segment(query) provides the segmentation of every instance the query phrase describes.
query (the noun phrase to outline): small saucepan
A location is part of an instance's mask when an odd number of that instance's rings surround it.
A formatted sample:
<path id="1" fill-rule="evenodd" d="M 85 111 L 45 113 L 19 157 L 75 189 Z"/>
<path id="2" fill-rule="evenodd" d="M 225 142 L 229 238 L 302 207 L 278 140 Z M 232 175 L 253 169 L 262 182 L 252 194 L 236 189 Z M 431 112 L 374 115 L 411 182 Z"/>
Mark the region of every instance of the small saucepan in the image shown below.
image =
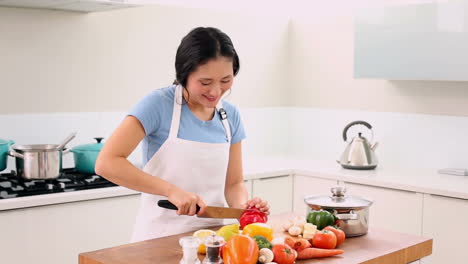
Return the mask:
<path id="1" fill-rule="evenodd" d="M 58 178 L 60 176 L 62 168 L 62 154 L 64 146 L 76 136 L 76 133 L 72 133 L 60 144 L 44 144 L 22 145 L 13 145 L 8 154 L 11 156 L 16 158 L 16 166 L 17 174 L 24 179 L 29 180 L 45 180 Z"/>
<path id="2" fill-rule="evenodd" d="M 104 139 L 100 137 L 93 138 L 98 142 L 94 143 L 76 146 L 70 149 L 65 150 L 65 153 L 72 152 L 74 156 L 75 168 L 78 172 L 86 174 L 95 174 L 95 166 L 96 160 L 104 144 L 100 142 Z"/>
<path id="3" fill-rule="evenodd" d="M 29 180 L 41 180 L 54 179 L 60 176 L 60 174 L 62 167 L 62 151 L 56 148 L 60 145 L 46 144 L 37 144 L 33 145 L 13 145 L 9 153 L 9 155 L 16 158 L 16 166 L 17 174 L 24 179 Z"/>
<path id="4" fill-rule="evenodd" d="M 9 147 L 15 143 L 13 140 L 6 140 L 0 139 L 0 172 L 6 169 L 7 165 L 8 153 Z"/>
<path id="5" fill-rule="evenodd" d="M 344 186 L 336 186 L 331 189 L 332 195 L 328 196 L 324 195 L 320 196 L 308 196 L 304 198 L 304 202 L 308 205 L 308 212 L 313 211 L 325 210 L 334 214 L 336 220 L 336 225 L 345 232 L 346 237 L 352 237 L 364 235 L 368 232 L 369 216 L 369 207 L 372 205 L 373 201 L 361 197 L 345 195 L 346 189 Z"/>

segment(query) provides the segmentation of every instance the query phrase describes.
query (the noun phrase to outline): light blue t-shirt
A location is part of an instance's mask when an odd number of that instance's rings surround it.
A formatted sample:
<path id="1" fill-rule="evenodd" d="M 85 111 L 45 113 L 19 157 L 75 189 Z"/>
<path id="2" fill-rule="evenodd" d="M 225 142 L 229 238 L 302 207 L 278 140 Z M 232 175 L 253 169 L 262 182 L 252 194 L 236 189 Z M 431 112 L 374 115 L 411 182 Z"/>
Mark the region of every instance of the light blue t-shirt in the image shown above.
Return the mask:
<path id="1" fill-rule="evenodd" d="M 143 153 L 143 165 L 145 165 L 161 146 L 165 142 L 168 137 L 172 118 L 175 89 L 176 85 L 171 86 L 155 90 L 146 96 L 129 111 L 129 115 L 135 116 L 141 123 L 144 128 L 146 135 L 143 141 L 142 147 Z M 218 112 L 216 112 L 212 120 L 206 121 L 201 120 L 194 115 L 188 107 L 184 99 L 182 104 L 180 126 L 179 124 L 178 138 L 194 141 L 209 143 L 223 143 L 227 141 L 226 137 L 226 133 Z M 223 99 L 222 104 L 227 114 L 227 118 L 230 125 L 232 139 L 230 144 L 234 144 L 246 138 L 244 128 L 237 108 Z"/>

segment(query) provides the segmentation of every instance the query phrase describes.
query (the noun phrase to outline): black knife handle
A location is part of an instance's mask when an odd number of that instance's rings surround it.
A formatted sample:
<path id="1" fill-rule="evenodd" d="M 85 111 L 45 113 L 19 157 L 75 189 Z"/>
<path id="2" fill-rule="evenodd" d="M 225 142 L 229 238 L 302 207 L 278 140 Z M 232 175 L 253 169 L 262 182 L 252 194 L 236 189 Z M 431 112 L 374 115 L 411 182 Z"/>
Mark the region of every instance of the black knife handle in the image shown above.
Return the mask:
<path id="1" fill-rule="evenodd" d="M 172 203 L 168 200 L 159 200 L 158 202 L 158 206 L 164 208 L 174 210 L 178 210 L 178 208 Z M 200 208 L 198 204 L 196 206 L 196 212 L 197 214 L 200 210 Z"/>

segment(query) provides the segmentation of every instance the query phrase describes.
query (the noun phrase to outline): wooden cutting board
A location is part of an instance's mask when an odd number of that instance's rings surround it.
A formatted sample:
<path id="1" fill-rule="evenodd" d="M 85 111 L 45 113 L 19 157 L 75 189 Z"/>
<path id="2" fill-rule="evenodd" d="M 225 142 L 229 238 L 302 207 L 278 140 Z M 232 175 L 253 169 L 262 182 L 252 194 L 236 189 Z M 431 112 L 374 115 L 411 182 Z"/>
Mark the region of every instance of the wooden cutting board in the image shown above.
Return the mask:
<path id="1" fill-rule="evenodd" d="M 338 256 L 319 259 L 304 260 L 296 261 L 296 263 L 345 264 L 355 264 L 359 263 L 368 264 L 406 264 L 432 254 L 432 239 L 414 235 L 399 233 L 377 228 L 371 228 L 367 235 L 354 238 L 347 238 L 339 248 L 345 250 L 344 254 Z M 178 238 L 188 235 L 192 235 L 193 232 L 183 234 L 128 244 L 106 249 L 83 253 L 79 254 L 79 264 L 152 264 L 156 263 L 161 264 L 178 263 L 182 256 L 182 250 L 178 243 Z M 269 223 L 275 230 L 277 235 L 285 235 L 281 230 L 281 226 L 285 221 L 293 216 L 293 214 L 283 214 L 270 217 Z M 204 255 L 199 254 L 200 261 L 204 260 Z"/>

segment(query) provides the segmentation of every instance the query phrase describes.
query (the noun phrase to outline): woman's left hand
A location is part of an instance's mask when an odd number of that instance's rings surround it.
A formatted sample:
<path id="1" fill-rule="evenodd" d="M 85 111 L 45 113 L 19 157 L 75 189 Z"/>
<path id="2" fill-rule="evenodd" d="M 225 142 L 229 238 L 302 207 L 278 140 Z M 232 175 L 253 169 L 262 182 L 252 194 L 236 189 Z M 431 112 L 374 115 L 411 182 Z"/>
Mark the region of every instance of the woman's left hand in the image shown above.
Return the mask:
<path id="1" fill-rule="evenodd" d="M 270 207 L 267 201 L 257 197 L 254 198 L 249 200 L 244 204 L 242 205 L 244 209 L 245 208 L 254 207 L 258 209 L 268 215 L 269 213 L 270 215 L 270 210 L 269 212 Z"/>

